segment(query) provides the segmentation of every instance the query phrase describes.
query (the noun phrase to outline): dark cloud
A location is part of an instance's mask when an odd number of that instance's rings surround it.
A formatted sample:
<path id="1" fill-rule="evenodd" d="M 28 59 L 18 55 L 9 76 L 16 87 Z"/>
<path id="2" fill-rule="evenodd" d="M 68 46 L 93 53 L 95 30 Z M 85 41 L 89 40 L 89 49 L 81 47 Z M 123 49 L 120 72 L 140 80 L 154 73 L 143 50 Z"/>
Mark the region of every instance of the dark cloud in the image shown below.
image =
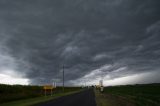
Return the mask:
<path id="1" fill-rule="evenodd" d="M 106 65 L 113 65 L 108 69 L 103 69 L 104 75 L 109 75 L 113 78 L 146 72 L 158 71 L 160 69 L 159 65 L 160 61 L 160 21 L 160 2 L 157 0 L 143 0 L 139 1 L 131 0 L 58 0 L 16 0 L 12 1 L 6 0 L 0 0 L 0 40 L 1 44 L 0 48 L 1 56 L 7 56 L 4 61 L 0 62 L 0 66 L 4 65 L 5 61 L 10 66 L 6 67 L 13 69 L 25 75 L 25 77 L 29 78 L 32 84 L 46 83 L 50 83 L 52 80 L 61 81 L 62 77 L 62 65 L 65 65 L 65 78 L 68 83 L 83 77 L 96 69 Z M 124 69 L 119 72 L 115 70 Z M 7 58 L 11 59 L 14 61 L 7 60 Z M 5 51 L 5 55 L 1 53 Z"/>

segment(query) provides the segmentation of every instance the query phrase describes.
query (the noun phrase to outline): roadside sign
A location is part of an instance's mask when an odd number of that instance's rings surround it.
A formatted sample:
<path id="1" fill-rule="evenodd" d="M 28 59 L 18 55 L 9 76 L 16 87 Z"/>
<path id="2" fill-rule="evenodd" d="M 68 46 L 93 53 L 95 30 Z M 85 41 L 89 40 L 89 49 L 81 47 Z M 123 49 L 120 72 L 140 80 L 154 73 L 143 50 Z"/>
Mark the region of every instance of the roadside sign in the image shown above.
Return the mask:
<path id="1" fill-rule="evenodd" d="M 99 83 L 100 86 L 103 86 L 103 80 L 100 80 Z"/>
<path id="2" fill-rule="evenodd" d="M 43 88 L 46 90 L 50 90 L 54 88 L 54 86 L 50 85 L 45 85 Z"/>
<path id="3" fill-rule="evenodd" d="M 50 91 L 51 97 L 52 95 L 53 89 L 56 88 L 52 85 L 45 85 L 43 88 L 45 92 L 44 91 L 45 95 L 46 96 L 48 89 Z"/>

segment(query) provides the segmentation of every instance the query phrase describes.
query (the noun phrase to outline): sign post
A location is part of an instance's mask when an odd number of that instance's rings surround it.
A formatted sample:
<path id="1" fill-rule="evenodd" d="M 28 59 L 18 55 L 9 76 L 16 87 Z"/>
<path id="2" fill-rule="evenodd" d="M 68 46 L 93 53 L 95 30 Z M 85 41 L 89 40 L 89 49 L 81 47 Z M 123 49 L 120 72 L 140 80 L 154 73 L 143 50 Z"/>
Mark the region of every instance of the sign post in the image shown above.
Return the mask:
<path id="1" fill-rule="evenodd" d="M 100 92 L 103 92 L 104 89 L 103 84 L 103 80 L 100 80 L 99 83 L 100 88 Z"/>
<path id="2" fill-rule="evenodd" d="M 46 85 L 43 87 L 44 91 L 46 97 L 47 94 L 47 90 L 50 90 L 50 93 L 52 97 L 53 90 L 55 87 L 51 85 Z"/>

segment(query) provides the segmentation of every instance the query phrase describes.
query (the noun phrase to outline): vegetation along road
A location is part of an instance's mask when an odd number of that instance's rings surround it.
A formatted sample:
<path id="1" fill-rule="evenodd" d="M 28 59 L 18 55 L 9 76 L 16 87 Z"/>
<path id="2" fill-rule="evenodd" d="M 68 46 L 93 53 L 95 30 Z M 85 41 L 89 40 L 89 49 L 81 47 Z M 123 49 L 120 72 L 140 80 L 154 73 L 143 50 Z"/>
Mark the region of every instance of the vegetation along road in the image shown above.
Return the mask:
<path id="1" fill-rule="evenodd" d="M 95 89 L 91 88 L 92 89 L 77 87 L 65 87 L 65 89 L 62 93 L 62 87 L 58 87 L 53 91 L 53 95 L 48 94 L 47 96 L 44 96 L 44 91 L 42 87 L 43 86 L 34 86 L 6 85 L 0 85 L 0 106 L 160 106 L 160 84 L 156 83 L 158 84 L 148 84 L 117 86 L 105 87 L 103 93 L 99 92 L 99 89 Z"/>

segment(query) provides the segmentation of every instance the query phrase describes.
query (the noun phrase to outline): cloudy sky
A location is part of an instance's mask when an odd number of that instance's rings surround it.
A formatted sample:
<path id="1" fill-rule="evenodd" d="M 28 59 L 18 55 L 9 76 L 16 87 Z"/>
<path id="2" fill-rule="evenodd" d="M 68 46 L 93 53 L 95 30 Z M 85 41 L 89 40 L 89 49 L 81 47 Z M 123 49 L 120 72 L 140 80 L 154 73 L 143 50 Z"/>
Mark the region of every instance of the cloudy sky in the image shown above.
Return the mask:
<path id="1" fill-rule="evenodd" d="M 85 83 L 90 84 L 94 84 L 98 83 L 100 79 L 104 80 L 105 85 L 115 85 L 141 83 L 155 83 L 160 82 L 160 0 L 0 0 L 0 83 L 13 84 L 49 84 L 54 81 L 61 85 L 62 79 L 62 67 L 65 67 L 65 85 L 80 85 Z"/>

